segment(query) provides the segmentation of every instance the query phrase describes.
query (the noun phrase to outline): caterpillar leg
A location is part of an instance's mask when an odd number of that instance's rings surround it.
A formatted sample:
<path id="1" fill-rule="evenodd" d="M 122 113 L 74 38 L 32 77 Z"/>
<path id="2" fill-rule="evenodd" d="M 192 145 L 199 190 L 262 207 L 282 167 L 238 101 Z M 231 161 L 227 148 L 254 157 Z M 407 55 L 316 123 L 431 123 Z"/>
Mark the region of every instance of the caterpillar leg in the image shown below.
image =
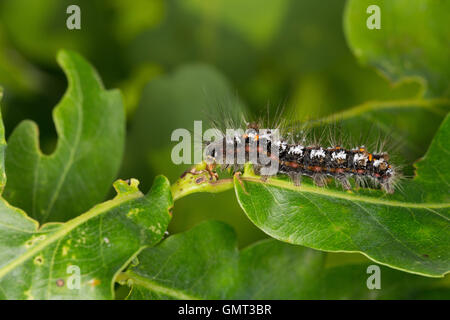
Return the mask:
<path id="1" fill-rule="evenodd" d="M 381 186 L 382 190 L 389 194 L 393 194 L 394 192 L 394 188 L 392 183 L 387 182 L 383 182 L 382 184 L 381 182 Z"/>
<path id="2" fill-rule="evenodd" d="M 218 180 L 218 175 L 214 170 L 214 164 L 207 164 L 206 166 L 206 170 L 210 176 L 210 180 Z"/>
<path id="3" fill-rule="evenodd" d="M 180 177 L 180 178 L 184 178 L 187 174 L 198 175 L 206 171 L 204 170 L 200 170 L 198 171 L 194 168 L 190 168 L 192 169 L 189 169 L 183 172 L 183 173 Z"/>
<path id="4" fill-rule="evenodd" d="M 315 185 L 321 187 L 323 187 L 327 185 L 327 182 L 326 175 L 322 174 L 314 174 L 313 176 L 313 180 Z"/>
<path id="5" fill-rule="evenodd" d="M 362 178 L 358 176 L 353 177 L 355 178 L 355 185 L 357 190 L 361 188 L 365 188 L 367 184 L 367 181 Z"/>
<path id="6" fill-rule="evenodd" d="M 341 185 L 344 190 L 351 190 L 351 185 L 347 178 L 344 176 L 337 176 L 336 179 L 337 182 Z"/>
<path id="7" fill-rule="evenodd" d="M 296 186 L 300 186 L 301 184 L 301 175 L 298 173 L 294 172 L 290 172 L 289 175 L 289 176 L 293 182 L 294 185 Z"/>

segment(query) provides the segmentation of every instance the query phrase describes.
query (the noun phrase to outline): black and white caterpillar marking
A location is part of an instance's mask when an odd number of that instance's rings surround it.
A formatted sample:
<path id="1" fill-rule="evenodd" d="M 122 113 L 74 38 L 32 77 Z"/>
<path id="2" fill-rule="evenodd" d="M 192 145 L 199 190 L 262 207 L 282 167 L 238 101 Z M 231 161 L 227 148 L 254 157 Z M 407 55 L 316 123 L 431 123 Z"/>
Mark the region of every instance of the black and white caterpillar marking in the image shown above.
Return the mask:
<path id="1" fill-rule="evenodd" d="M 311 177 L 317 186 L 325 186 L 327 182 L 327 177 L 331 177 L 346 190 L 352 189 L 348 178 L 353 178 L 358 186 L 372 186 L 379 187 L 387 193 L 393 193 L 395 182 L 398 177 L 395 168 L 389 163 L 390 157 L 386 152 L 371 153 L 363 146 L 347 149 L 338 145 L 323 147 L 324 146 L 290 143 L 280 137 L 275 137 L 270 130 L 261 132 L 256 125 L 250 125 L 248 129 L 242 134 L 225 135 L 221 138 L 208 144 L 205 153 L 208 164 L 220 164 L 224 167 L 233 166 L 239 170 L 242 166 L 242 160 L 240 163 L 238 155 L 245 156 L 245 162 L 251 162 L 256 172 L 260 173 L 266 164 L 261 163 L 259 157 L 261 153 L 277 162 L 278 168 L 277 174 L 288 175 L 293 181 L 295 185 L 300 185 L 302 175 Z M 258 158 L 252 161 L 251 156 L 257 150 Z M 271 153 L 272 144 L 277 152 Z M 233 161 L 223 162 L 227 157 Z"/>

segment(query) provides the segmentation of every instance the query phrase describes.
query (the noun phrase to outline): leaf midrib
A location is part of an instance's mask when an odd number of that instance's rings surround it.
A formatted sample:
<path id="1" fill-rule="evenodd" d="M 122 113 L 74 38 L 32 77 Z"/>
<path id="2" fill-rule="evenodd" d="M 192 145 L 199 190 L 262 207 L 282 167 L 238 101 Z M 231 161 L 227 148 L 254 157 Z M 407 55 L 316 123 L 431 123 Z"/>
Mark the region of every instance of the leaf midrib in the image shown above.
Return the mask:
<path id="1" fill-rule="evenodd" d="M 46 211 L 45 216 L 41 217 L 43 222 L 47 219 L 51 212 L 63 185 L 67 175 L 73 163 L 75 155 L 75 152 L 78 148 L 80 142 L 81 136 L 83 117 L 83 110 L 82 105 L 84 101 L 84 95 L 81 89 L 78 96 L 78 101 L 75 103 L 78 111 L 79 121 L 77 121 L 77 125 L 76 129 L 75 140 L 70 150 L 69 159 L 65 166 L 64 165 L 63 171 L 59 178 L 58 183 L 54 192 L 53 193 Z M 73 72 L 73 78 L 79 88 L 81 88 L 81 83 L 77 71 Z M 72 88 L 69 88 L 68 93 L 74 92 Z M 64 137 L 60 137 L 62 139 L 66 140 Z"/>
<path id="2" fill-rule="evenodd" d="M 15 268 L 29 259 L 39 252 L 46 248 L 47 246 L 60 239 L 77 227 L 87 221 L 127 201 L 135 199 L 143 196 L 141 192 L 137 191 L 136 192 L 124 194 L 113 199 L 100 204 L 94 207 L 85 213 L 61 225 L 61 229 L 55 232 L 41 242 L 24 253 L 24 254 L 13 260 L 0 269 L 0 279 Z"/>
<path id="3" fill-rule="evenodd" d="M 144 277 L 140 276 L 133 272 L 129 271 L 125 275 L 132 281 L 134 285 L 138 285 L 143 287 L 151 291 L 175 298 L 181 300 L 201 300 L 204 299 L 191 295 L 185 293 L 180 290 L 169 288 L 161 285 Z"/>
<path id="4" fill-rule="evenodd" d="M 311 193 L 329 197 L 341 199 L 349 201 L 356 201 L 380 205 L 406 208 L 427 209 L 441 209 L 450 207 L 450 203 L 425 203 L 403 202 L 395 200 L 388 200 L 360 195 L 351 195 L 323 188 L 317 188 L 306 185 L 296 186 L 284 181 L 275 179 L 266 181 L 265 182 L 258 178 L 248 177 L 242 177 L 238 178 L 244 181 L 255 182 L 264 185 L 269 185 L 293 191 Z"/>

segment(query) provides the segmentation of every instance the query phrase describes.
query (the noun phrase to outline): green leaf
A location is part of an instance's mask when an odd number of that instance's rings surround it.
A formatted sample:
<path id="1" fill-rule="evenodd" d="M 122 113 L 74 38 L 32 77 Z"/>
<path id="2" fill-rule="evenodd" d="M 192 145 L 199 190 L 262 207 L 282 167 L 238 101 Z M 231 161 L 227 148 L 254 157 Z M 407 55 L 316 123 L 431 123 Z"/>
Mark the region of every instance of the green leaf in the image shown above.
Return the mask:
<path id="1" fill-rule="evenodd" d="M 366 263 L 359 263 L 334 267 L 325 269 L 321 276 L 318 286 L 318 297 L 321 299 L 431 299 L 443 299 L 448 300 L 450 297 L 449 275 L 442 279 L 427 278 L 398 271 L 384 267 L 380 267 L 380 289 L 368 289 L 366 284 L 368 279 L 373 273 L 367 271 L 370 264 Z"/>
<path id="2" fill-rule="evenodd" d="M 5 157 L 6 144 L 5 137 L 5 133 L 3 121 L 1 121 L 0 122 L 0 195 L 3 191 L 6 183 L 6 177 L 4 161 Z M 2 100 L 3 96 L 3 89 L 4 88 L 0 87 L 0 101 Z M 0 113 L 0 120 L 1 120 L 1 111 Z"/>
<path id="3" fill-rule="evenodd" d="M 145 247 L 153 245 L 161 240 L 170 220 L 169 210 L 173 206 L 168 180 L 162 176 L 155 178 L 154 186 L 145 197 L 137 188 L 138 181 L 133 179 L 130 184 L 120 179 L 113 184 L 118 194 L 115 198 L 95 206 L 85 213 L 65 223 L 51 223 L 38 227 L 38 223 L 27 216 L 22 210 L 12 207 L 4 200 L 0 198 L 0 299 L 113 299 L 113 281 L 117 273 L 122 269 Z M 71 288 L 74 266 L 80 271 L 80 288 Z"/>
<path id="4" fill-rule="evenodd" d="M 125 123 L 121 94 L 118 90 L 109 91 L 105 90 L 97 73 L 82 57 L 75 53 L 61 50 L 57 58 L 68 79 L 68 88 L 63 98 L 54 110 L 53 116 L 58 136 L 57 149 L 50 155 L 43 154 L 39 148 L 38 127 L 34 122 L 26 120 L 21 123 L 10 136 L 8 150 L 6 157 L 6 169 L 8 181 L 4 196 L 12 205 L 22 208 L 33 218 L 42 223 L 48 221 L 65 221 L 78 215 L 103 200 L 118 171 L 123 155 Z"/>
<path id="5" fill-rule="evenodd" d="M 110 299 L 114 298 L 113 281 L 116 275 L 144 248 L 158 243 L 164 235 L 171 217 L 170 211 L 173 205 L 172 195 L 167 177 L 159 176 L 155 180 L 152 188 L 145 197 L 138 189 L 138 181 L 134 179 L 128 181 L 118 180 L 114 184 L 117 194 L 115 198 L 97 205 L 81 215 L 65 223 L 50 223 L 39 226 L 38 222 L 32 219 L 23 211 L 10 205 L 6 200 L 0 197 L 0 299 Z M 3 124 L 0 117 L 0 191 L 2 191 L 6 178 L 3 162 L 6 145 Z M 79 271 L 79 288 L 70 287 L 73 277 L 74 267 Z"/>
<path id="6" fill-rule="evenodd" d="M 448 232 L 450 213 L 449 195 L 450 165 L 446 146 L 450 137 L 450 116 L 447 116 L 435 137 L 426 155 L 417 165 L 416 178 L 402 182 L 401 187 L 394 195 L 387 195 L 378 190 L 364 190 L 345 192 L 335 187 L 322 188 L 313 186 L 307 181 L 297 188 L 290 182 L 284 180 L 272 179 L 265 183 L 248 172 L 240 179 L 235 176 L 235 189 L 239 203 L 251 221 L 269 235 L 279 240 L 327 251 L 360 252 L 376 262 L 401 270 L 427 276 L 442 276 L 450 270 L 450 233 Z"/>
<path id="7" fill-rule="evenodd" d="M 238 299 L 293 298 L 306 297 L 310 289 L 309 282 L 318 277 L 324 256 L 322 253 L 290 245 L 286 245 L 275 241 L 265 241 L 239 252 L 235 233 L 229 226 L 223 223 L 212 221 L 208 221 L 200 224 L 189 231 L 171 236 L 152 250 L 146 249 L 138 256 L 139 264 L 125 273 L 133 287 L 129 299 Z M 283 277 L 275 276 L 283 273 Z M 291 271 L 286 273 L 287 268 Z"/>
<path id="8" fill-rule="evenodd" d="M 368 277 L 366 264 L 348 265 L 330 268 L 325 267 L 326 254 L 317 251 L 280 242 L 272 239 L 258 242 L 238 252 L 236 238 L 231 228 L 223 223 L 209 221 L 200 224 L 189 231 L 169 237 L 156 247 L 146 249 L 138 255 L 139 264 L 120 276 L 132 287 L 128 299 L 342 299 L 355 298 L 364 299 L 403 298 L 422 297 L 424 292 L 428 290 L 438 291 L 448 296 L 450 292 L 448 285 L 442 279 L 432 279 L 411 275 L 381 267 L 381 290 L 368 290 L 366 283 Z"/>
<path id="9" fill-rule="evenodd" d="M 427 95 L 431 96 L 446 97 L 450 96 L 449 77 L 450 79 L 450 61 L 448 57 L 448 44 L 450 40 L 450 33 L 447 26 L 449 18 L 450 6 L 449 1 L 419 0 L 349 0 L 347 4 L 344 19 L 344 27 L 348 43 L 352 51 L 361 62 L 370 64 L 378 69 L 392 80 L 396 82 L 407 78 L 415 78 L 426 83 Z M 365 12 L 370 5 L 377 5 L 380 9 L 381 19 L 380 29 L 369 29 L 365 23 L 371 14 Z"/>

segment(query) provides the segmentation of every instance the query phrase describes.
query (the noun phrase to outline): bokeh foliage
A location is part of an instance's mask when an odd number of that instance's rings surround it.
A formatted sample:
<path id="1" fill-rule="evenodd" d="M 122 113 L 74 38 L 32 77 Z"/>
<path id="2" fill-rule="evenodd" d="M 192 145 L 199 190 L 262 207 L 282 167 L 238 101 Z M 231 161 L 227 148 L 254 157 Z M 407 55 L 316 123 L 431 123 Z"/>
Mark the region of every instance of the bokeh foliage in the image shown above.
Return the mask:
<path id="1" fill-rule="evenodd" d="M 41 148 L 48 154 L 56 147 L 56 135 L 50 112 L 64 91 L 66 81 L 54 59 L 57 50 L 63 48 L 76 50 L 95 65 L 107 88 L 118 87 L 123 90 L 130 131 L 134 136 L 129 136 L 121 177 L 138 177 L 146 190 L 156 174 L 165 173 L 172 181 L 183 170 L 167 164 L 167 154 L 171 147 L 169 132 L 180 126 L 192 129 L 192 120 L 207 117 L 202 110 L 213 102 L 223 104 L 240 99 L 255 115 L 265 111 L 268 104 L 273 110 L 283 104 L 287 110 L 295 110 L 299 118 L 306 119 L 330 114 L 370 100 L 401 99 L 415 97 L 421 93 L 419 83 L 410 82 L 394 87 L 373 69 L 360 66 L 348 47 L 342 27 L 345 1 L 328 1 L 326 6 L 316 1 L 275 0 L 266 1 L 264 6 L 256 5 L 256 1 L 187 1 L 169 0 L 131 1 L 117 0 L 105 2 L 83 0 L 77 1 L 82 13 L 82 30 L 67 31 L 65 8 L 74 1 L 45 0 L 39 1 L 0 1 L 0 71 L 0 81 L 6 92 L 3 102 L 3 111 L 7 137 L 20 120 L 31 119 L 39 124 Z M 216 195 L 213 200 L 202 195 L 181 201 L 171 227 L 173 231 L 183 230 L 206 218 L 211 218 L 210 209 L 212 204 L 216 204 L 215 218 L 227 221 L 239 230 L 238 237 L 242 244 L 247 244 L 262 236 L 243 217 L 237 205 L 228 205 L 230 195 Z M 175 88 L 160 88 L 161 82 L 173 80 Z M 150 130 L 138 132 L 143 125 Z M 152 111 L 152 117 L 141 118 Z M 184 82 L 175 79 L 184 76 Z M 210 82 L 211 76 L 219 80 Z M 162 125 L 165 130 L 156 132 Z M 133 138 L 137 135 L 145 140 Z M 178 97 L 178 103 L 171 104 Z"/>
<path id="2" fill-rule="evenodd" d="M 173 165 L 169 160 L 171 147 L 170 134 L 177 127 L 193 129 L 193 120 L 207 120 L 209 107 L 219 104 L 231 109 L 244 108 L 255 115 L 265 111 L 268 105 L 272 111 L 282 105 L 300 120 L 323 117 L 358 106 L 365 106 L 368 101 L 398 102 L 420 101 L 424 98 L 443 99 L 448 98 L 448 38 L 450 33 L 445 25 L 450 11 L 445 1 L 368 1 L 381 5 L 383 30 L 371 32 L 365 28 L 367 1 L 343 1 L 287 0 L 249 1 L 149 0 L 78 1 L 60 0 L 0 0 L 0 83 L 4 90 L 2 108 L 7 138 L 20 121 L 31 118 L 39 125 L 39 139 L 43 153 L 50 154 L 57 146 L 57 137 L 51 113 L 66 89 L 66 80 L 55 59 L 56 53 L 61 48 L 76 50 L 96 67 L 106 88 L 122 88 L 128 127 L 126 146 L 119 178 L 139 178 L 143 190 L 148 190 L 155 175 L 165 174 L 173 183 L 185 168 Z M 247 219 L 230 191 L 222 194 L 197 194 L 178 201 L 169 229 L 172 234 L 186 230 L 204 220 L 214 218 L 231 224 L 236 231 L 239 245 L 244 246 L 266 236 Z M 410 135 L 420 140 L 420 146 L 405 156 L 409 165 L 423 154 L 441 119 L 434 117 L 412 127 Z M 77 3 L 82 9 L 82 30 L 68 31 L 65 24 L 67 5 Z M 328 254 L 327 260 L 338 265 L 349 260 L 357 262 L 366 258 L 347 254 Z M 402 134 L 410 130 L 410 125 L 401 123 L 401 118 L 397 122 Z M 439 105 L 448 108 L 448 101 L 439 100 Z M 398 82 L 394 86 L 384 75 Z"/>

